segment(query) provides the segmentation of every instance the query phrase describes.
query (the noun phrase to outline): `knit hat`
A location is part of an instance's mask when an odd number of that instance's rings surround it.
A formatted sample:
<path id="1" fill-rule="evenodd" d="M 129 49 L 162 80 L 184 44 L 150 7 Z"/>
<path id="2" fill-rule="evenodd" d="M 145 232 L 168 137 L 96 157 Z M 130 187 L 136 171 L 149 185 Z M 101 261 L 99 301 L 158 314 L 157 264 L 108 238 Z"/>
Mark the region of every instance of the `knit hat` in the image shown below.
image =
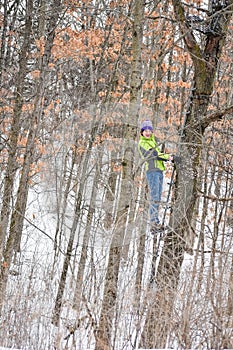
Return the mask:
<path id="1" fill-rule="evenodd" d="M 149 120 L 145 120 L 144 122 L 143 120 L 141 127 L 141 131 L 148 130 L 148 129 L 152 131 L 153 131 L 153 129 L 152 122 Z"/>

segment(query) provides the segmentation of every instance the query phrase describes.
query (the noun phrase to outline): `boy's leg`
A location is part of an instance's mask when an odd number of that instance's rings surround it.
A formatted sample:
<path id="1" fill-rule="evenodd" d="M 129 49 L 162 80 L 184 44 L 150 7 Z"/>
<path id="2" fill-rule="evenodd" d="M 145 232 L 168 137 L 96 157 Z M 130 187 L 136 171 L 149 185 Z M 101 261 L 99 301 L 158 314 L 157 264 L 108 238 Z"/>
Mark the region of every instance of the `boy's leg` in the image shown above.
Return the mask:
<path id="1" fill-rule="evenodd" d="M 150 219 L 152 223 L 159 224 L 159 202 L 161 201 L 162 187 L 163 177 L 163 173 L 159 171 L 154 171 L 156 172 L 151 172 L 147 173 L 147 179 L 149 187 L 150 193 Z"/>

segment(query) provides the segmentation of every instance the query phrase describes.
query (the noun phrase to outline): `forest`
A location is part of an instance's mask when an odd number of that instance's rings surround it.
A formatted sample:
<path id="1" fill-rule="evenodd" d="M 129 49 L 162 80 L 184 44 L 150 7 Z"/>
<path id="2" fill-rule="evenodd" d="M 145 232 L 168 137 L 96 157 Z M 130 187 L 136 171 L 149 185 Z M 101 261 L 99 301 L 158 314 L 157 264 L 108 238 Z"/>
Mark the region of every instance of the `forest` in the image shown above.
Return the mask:
<path id="1" fill-rule="evenodd" d="M 0 0 L 0 259 L 0 347 L 30 350 L 122 350 L 145 349 L 233 349 L 233 70 L 233 0 Z M 159 214 L 167 227 L 163 234 L 151 235 L 149 217 L 149 192 L 145 174 L 145 165 L 138 152 L 141 123 L 147 119 L 153 123 L 156 141 L 161 150 L 177 156 L 180 162 L 166 162 Z"/>

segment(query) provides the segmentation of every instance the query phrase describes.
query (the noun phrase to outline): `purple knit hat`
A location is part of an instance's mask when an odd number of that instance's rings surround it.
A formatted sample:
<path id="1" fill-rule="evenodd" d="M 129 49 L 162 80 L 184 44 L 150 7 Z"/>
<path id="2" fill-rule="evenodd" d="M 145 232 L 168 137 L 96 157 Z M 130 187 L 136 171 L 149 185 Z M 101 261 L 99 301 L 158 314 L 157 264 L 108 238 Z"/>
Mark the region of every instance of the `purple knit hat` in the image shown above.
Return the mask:
<path id="1" fill-rule="evenodd" d="M 153 131 L 153 129 L 152 122 L 149 120 L 145 120 L 144 122 L 143 120 L 141 127 L 141 131 L 148 130 L 148 129 L 152 131 Z"/>

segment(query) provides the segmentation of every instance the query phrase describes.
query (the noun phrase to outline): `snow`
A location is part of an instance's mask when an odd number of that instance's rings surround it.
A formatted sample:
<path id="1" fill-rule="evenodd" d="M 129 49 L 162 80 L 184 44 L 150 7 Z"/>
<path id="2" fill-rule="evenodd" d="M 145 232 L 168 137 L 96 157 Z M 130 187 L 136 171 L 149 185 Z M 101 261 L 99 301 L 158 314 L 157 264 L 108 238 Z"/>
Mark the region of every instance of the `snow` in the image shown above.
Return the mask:
<path id="1" fill-rule="evenodd" d="M 21 348 L 22 349 L 11 348 L 0 347 L 0 350 L 29 350 L 31 349 Z"/>

